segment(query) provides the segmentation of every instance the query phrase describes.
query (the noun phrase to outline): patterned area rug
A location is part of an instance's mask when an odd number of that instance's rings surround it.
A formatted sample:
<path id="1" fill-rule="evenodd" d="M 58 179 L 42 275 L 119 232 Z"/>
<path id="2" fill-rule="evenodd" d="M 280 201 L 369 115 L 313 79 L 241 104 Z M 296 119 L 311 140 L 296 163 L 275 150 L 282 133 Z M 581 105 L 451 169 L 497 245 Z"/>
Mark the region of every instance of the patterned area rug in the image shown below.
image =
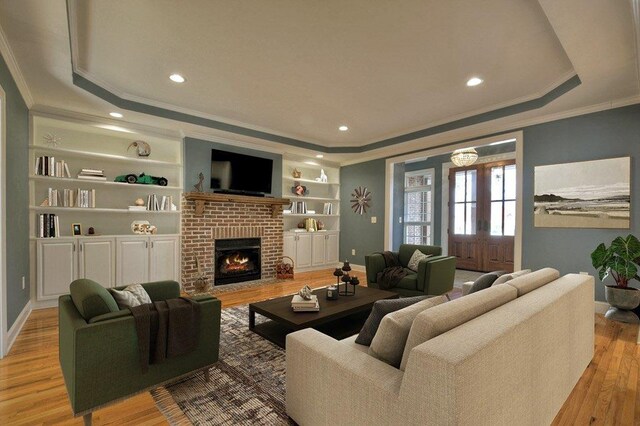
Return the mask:
<path id="1" fill-rule="evenodd" d="M 294 423 L 289 420 L 285 411 L 285 351 L 248 329 L 248 305 L 238 307 L 223 309 L 221 315 L 220 360 L 210 371 L 210 382 L 206 382 L 203 373 L 198 373 L 190 377 L 151 392 L 158 407 L 171 424 L 222 425 L 289 425 Z M 257 316 L 256 321 L 264 320 L 261 316 Z"/>

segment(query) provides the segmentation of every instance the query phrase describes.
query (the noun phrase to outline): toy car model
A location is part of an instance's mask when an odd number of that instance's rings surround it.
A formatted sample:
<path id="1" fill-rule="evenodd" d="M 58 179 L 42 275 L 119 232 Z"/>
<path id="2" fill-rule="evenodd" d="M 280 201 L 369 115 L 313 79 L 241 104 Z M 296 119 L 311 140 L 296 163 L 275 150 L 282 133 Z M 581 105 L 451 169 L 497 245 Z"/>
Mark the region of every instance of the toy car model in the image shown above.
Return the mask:
<path id="1" fill-rule="evenodd" d="M 168 181 L 166 178 L 146 175 L 145 173 L 141 173 L 140 175 L 130 174 L 118 176 L 113 180 L 116 182 L 124 182 L 132 184 L 149 184 L 153 185 L 166 186 L 168 185 Z"/>

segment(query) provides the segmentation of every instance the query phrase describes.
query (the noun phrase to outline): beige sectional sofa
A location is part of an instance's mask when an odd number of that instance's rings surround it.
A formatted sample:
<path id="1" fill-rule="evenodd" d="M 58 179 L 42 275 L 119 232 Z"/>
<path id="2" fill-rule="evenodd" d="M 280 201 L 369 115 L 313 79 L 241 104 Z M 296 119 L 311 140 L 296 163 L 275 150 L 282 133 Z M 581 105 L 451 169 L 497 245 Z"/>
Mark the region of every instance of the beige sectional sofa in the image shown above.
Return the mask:
<path id="1" fill-rule="evenodd" d="M 412 323 L 400 368 L 396 368 L 368 354 L 368 347 L 356 344 L 354 337 L 338 341 L 311 328 L 287 335 L 286 407 L 288 415 L 300 425 L 541 425 L 552 421 L 592 358 L 594 349 L 594 279 L 590 276 L 571 274 L 561 277 L 555 269 L 545 268 L 507 282 L 428 309 L 419 314 Z"/>

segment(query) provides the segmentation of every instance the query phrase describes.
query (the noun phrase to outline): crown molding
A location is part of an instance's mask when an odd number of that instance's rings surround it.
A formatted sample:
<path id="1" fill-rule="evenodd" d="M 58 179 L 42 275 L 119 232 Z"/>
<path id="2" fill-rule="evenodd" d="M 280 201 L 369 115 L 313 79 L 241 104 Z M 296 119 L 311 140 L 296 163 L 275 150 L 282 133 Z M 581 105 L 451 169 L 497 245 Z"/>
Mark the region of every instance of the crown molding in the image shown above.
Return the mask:
<path id="1" fill-rule="evenodd" d="M 4 59 L 23 99 L 29 110 L 33 105 L 34 103 L 32 95 L 30 91 L 11 48 L 7 38 L 1 26 L 0 28 L 0 53 Z"/>

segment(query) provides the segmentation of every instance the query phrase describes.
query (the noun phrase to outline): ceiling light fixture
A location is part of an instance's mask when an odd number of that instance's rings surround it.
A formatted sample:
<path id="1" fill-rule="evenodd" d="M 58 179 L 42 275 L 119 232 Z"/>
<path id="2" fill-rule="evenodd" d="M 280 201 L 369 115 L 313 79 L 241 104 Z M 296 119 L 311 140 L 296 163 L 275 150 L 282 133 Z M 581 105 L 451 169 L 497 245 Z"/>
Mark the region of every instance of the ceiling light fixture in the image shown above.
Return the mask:
<path id="1" fill-rule="evenodd" d="M 349 130 L 348 126 L 344 125 L 342 125 L 338 127 L 339 130 L 344 132 Z"/>
<path id="2" fill-rule="evenodd" d="M 304 163 L 309 165 L 318 166 L 319 164 L 313 161 L 304 161 Z"/>
<path id="3" fill-rule="evenodd" d="M 477 77 L 473 77 L 469 79 L 466 84 L 469 87 L 471 87 L 479 85 L 483 83 L 483 81 L 481 78 Z"/>
<path id="4" fill-rule="evenodd" d="M 318 154 L 317 153 L 316 158 L 318 158 L 320 159 L 324 157 L 323 154 Z"/>
<path id="5" fill-rule="evenodd" d="M 175 73 L 169 76 L 169 79 L 177 83 L 181 83 L 185 82 L 185 79 L 182 75 Z"/>
<path id="6" fill-rule="evenodd" d="M 123 114 L 116 112 L 110 112 L 109 115 L 115 118 L 123 118 Z"/>
<path id="7" fill-rule="evenodd" d="M 478 154 L 475 148 L 465 148 L 463 149 L 459 149 L 454 151 L 451 156 L 451 160 L 456 166 L 460 167 L 464 167 L 469 166 L 475 163 L 478 158 Z"/>

